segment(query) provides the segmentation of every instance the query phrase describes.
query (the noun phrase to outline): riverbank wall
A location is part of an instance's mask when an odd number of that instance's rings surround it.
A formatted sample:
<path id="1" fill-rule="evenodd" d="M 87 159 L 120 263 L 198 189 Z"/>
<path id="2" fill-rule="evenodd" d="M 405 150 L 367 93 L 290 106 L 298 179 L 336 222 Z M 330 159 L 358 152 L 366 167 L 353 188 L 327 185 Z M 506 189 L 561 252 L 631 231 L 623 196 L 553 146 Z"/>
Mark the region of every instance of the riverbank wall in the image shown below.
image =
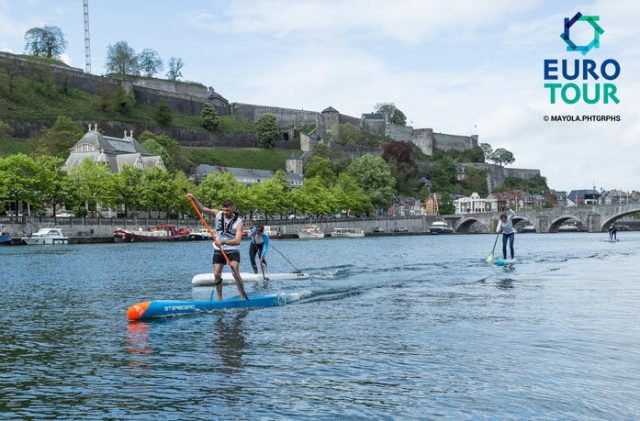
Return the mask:
<path id="1" fill-rule="evenodd" d="M 148 229 L 154 226 L 169 224 L 187 228 L 193 232 L 203 228 L 201 221 L 196 219 L 135 219 L 113 218 L 64 218 L 20 217 L 16 218 L 0 217 L 0 223 L 5 231 L 9 232 L 14 239 L 36 232 L 41 228 L 60 228 L 65 236 L 69 237 L 71 243 L 113 242 L 113 231 L 117 229 L 125 229 L 129 230 Z M 269 226 L 270 230 L 279 232 L 283 238 L 297 238 L 297 232 L 311 225 L 317 225 L 320 230 L 326 234 L 330 234 L 334 228 L 358 228 L 364 231 L 365 235 L 422 234 L 428 233 L 429 225 L 440 218 L 433 216 L 413 216 L 398 218 L 328 218 L 306 219 L 274 219 L 246 221 L 244 226 L 249 227 L 259 223 Z M 213 221 L 209 220 L 208 224 L 213 226 Z"/>

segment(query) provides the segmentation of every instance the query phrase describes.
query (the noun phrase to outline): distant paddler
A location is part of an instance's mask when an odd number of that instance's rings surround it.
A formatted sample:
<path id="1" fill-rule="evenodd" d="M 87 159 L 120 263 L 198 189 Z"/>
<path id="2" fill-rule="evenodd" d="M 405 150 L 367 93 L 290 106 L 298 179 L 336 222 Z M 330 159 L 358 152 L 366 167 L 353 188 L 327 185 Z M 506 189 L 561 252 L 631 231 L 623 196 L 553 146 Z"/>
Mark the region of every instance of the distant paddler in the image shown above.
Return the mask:
<path id="1" fill-rule="evenodd" d="M 496 231 L 498 233 L 502 232 L 502 243 L 503 259 L 506 260 L 507 258 L 507 243 L 509 243 L 509 248 L 511 259 L 515 258 L 514 257 L 514 243 L 515 231 L 513 225 L 513 218 L 516 214 L 510 208 L 508 211 L 508 216 L 506 213 L 502 213 L 499 218 L 500 218 Z"/>
<path id="2" fill-rule="evenodd" d="M 224 265 L 228 263 L 231 267 L 241 298 L 247 299 L 238 269 L 240 261 L 239 247 L 241 243 L 243 232 L 243 222 L 236 210 L 234 202 L 228 199 L 223 201 L 221 210 L 206 207 L 190 193 L 186 193 L 187 198 L 191 201 L 198 211 L 215 217 L 215 234 L 213 259 L 212 259 L 216 291 L 218 299 L 222 299 L 222 270 Z"/>

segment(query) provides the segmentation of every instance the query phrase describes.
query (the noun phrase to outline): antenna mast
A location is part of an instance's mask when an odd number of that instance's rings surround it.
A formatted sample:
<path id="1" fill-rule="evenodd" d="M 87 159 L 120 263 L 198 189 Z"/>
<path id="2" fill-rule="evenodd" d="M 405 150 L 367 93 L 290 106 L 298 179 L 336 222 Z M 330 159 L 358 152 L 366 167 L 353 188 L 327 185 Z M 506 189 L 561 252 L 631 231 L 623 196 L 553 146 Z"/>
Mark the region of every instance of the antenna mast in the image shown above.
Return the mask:
<path id="1" fill-rule="evenodd" d="M 83 0 L 84 25 L 85 54 L 85 72 L 91 74 L 91 67 L 90 44 L 89 18 L 88 0 Z"/>

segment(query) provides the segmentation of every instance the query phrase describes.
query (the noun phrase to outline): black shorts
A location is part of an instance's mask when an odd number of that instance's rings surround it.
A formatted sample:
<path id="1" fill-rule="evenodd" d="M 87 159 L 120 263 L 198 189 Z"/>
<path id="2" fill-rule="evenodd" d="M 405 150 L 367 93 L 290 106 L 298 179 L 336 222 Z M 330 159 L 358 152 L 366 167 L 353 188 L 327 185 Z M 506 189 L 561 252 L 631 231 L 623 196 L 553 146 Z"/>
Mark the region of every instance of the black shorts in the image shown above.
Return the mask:
<path id="1" fill-rule="evenodd" d="M 216 250 L 213 255 L 212 262 L 214 264 L 226 264 L 226 260 L 222 254 L 219 250 Z M 240 262 L 240 254 L 238 250 L 228 250 L 230 251 L 225 251 L 225 253 L 229 259 L 231 261 L 235 261 Z"/>

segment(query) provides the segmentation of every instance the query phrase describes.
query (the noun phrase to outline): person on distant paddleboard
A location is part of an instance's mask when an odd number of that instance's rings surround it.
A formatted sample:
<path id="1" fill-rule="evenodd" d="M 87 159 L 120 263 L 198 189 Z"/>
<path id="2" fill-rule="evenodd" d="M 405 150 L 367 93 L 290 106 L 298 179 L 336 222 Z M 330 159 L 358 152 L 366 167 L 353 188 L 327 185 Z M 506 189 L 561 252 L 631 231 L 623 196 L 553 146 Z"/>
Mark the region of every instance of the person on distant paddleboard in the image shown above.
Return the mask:
<path id="1" fill-rule="evenodd" d="M 609 228 L 609 240 L 612 241 L 616 241 L 617 239 L 617 228 L 614 223 Z"/>
<path id="2" fill-rule="evenodd" d="M 502 232 L 502 245 L 503 257 L 506 261 L 507 257 L 507 243 L 509 243 L 510 253 L 511 259 L 515 258 L 514 257 L 514 243 L 515 231 L 513 227 L 513 218 L 515 214 L 513 210 L 509 209 L 508 214 L 502 213 L 499 218 L 500 220 L 497 227 L 496 232 L 498 233 Z"/>
<path id="3" fill-rule="evenodd" d="M 248 238 L 252 240 L 250 246 L 249 252 L 250 256 L 250 261 L 255 274 L 258 274 L 258 267 L 256 263 L 256 255 L 258 255 L 260 265 L 264 265 L 265 269 L 267 265 L 265 257 L 268 250 L 269 240 L 270 240 L 269 235 L 264 232 L 264 225 L 258 224 L 249 231 L 245 231 Z"/>
<path id="4" fill-rule="evenodd" d="M 214 253 L 212 259 L 216 290 L 219 299 L 222 299 L 222 270 L 226 261 L 220 250 L 222 249 L 227 256 L 233 268 L 238 272 L 240 261 L 239 247 L 242 239 L 243 229 L 243 221 L 237 212 L 234 202 L 228 199 L 223 201 L 221 210 L 206 207 L 188 192 L 187 198 L 192 199 L 201 212 L 215 217 L 215 230 L 216 240 L 214 243 Z M 241 298 L 246 298 L 240 290 Z"/>

